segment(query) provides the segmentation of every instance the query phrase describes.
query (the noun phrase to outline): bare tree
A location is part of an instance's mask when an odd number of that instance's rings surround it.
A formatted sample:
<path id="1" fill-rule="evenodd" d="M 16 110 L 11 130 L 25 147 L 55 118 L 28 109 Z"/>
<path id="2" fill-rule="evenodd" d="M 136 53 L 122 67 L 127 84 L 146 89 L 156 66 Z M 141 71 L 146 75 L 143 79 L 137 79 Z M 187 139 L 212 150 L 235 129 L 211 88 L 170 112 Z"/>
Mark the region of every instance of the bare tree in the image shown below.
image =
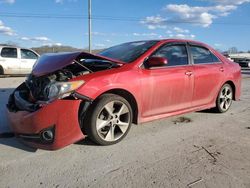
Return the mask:
<path id="1" fill-rule="evenodd" d="M 239 52 L 238 51 L 236 47 L 231 47 L 230 49 L 229 47 L 228 53 L 231 54 Z"/>

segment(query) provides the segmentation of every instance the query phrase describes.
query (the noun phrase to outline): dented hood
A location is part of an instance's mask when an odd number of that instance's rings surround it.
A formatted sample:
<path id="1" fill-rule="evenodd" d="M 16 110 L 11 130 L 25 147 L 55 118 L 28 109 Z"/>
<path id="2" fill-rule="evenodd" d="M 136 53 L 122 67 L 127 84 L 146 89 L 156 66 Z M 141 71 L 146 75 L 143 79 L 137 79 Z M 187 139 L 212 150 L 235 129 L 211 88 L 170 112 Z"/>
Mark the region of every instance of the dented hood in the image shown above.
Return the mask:
<path id="1" fill-rule="evenodd" d="M 67 53 L 51 53 L 42 55 L 37 61 L 34 65 L 33 69 L 31 73 L 35 76 L 42 76 L 55 71 L 59 70 L 68 65 L 72 64 L 74 60 L 78 58 L 80 56 L 85 59 L 95 59 L 106 60 L 111 61 L 118 64 L 124 64 L 124 62 L 117 60 L 111 59 L 103 56 L 97 55 L 92 54 L 84 52 L 69 52 Z"/>

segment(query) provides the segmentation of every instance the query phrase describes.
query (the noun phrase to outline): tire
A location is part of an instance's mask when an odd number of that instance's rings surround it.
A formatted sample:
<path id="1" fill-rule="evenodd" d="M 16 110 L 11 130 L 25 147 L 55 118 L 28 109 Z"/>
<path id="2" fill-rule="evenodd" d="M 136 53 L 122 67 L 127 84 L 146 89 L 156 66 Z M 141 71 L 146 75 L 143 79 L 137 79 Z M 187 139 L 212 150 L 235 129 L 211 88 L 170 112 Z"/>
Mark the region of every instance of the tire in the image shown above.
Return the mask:
<path id="1" fill-rule="evenodd" d="M 219 113 L 223 113 L 229 110 L 230 107 L 232 103 L 233 97 L 233 92 L 232 87 L 228 84 L 224 84 L 220 90 L 219 94 L 218 95 L 216 100 L 216 104 L 215 111 Z"/>
<path id="2" fill-rule="evenodd" d="M 111 94 L 104 94 L 91 105 L 85 117 L 83 125 L 83 130 L 94 143 L 101 145 L 109 145 L 117 143 L 121 141 L 128 133 L 132 123 L 133 116 L 131 106 L 127 100 L 117 95 Z"/>

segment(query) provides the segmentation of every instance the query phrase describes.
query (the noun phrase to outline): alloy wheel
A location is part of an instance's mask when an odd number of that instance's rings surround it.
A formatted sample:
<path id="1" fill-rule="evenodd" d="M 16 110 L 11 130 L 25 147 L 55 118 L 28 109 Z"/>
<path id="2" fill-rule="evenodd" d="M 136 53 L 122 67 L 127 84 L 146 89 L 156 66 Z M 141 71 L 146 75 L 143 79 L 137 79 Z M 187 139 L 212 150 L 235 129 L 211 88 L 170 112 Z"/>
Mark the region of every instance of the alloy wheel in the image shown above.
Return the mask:
<path id="1" fill-rule="evenodd" d="M 130 114 L 129 109 L 127 105 L 121 101 L 112 101 L 104 105 L 97 117 L 96 124 L 96 128 L 97 132 L 101 139 L 108 142 L 112 142 L 117 140 L 123 136 L 127 131 L 129 127 L 130 123 Z"/>
<path id="2" fill-rule="evenodd" d="M 232 102 L 233 94 L 231 87 L 229 85 L 225 85 L 222 89 L 219 96 L 219 103 L 220 107 L 223 111 L 227 111 L 229 108 Z"/>

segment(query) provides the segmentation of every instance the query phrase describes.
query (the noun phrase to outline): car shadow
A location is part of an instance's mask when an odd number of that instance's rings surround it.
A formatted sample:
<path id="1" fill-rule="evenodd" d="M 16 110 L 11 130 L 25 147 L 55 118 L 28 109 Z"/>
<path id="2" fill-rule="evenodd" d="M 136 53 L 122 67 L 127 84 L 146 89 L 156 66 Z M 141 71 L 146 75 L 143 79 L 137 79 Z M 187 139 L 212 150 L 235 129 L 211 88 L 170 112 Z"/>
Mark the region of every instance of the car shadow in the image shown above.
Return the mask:
<path id="1" fill-rule="evenodd" d="M 196 111 L 196 113 L 204 113 L 217 114 L 219 112 L 217 112 L 213 109 L 204 109 L 206 110 Z"/>
<path id="2" fill-rule="evenodd" d="M 93 142 L 88 138 L 84 138 L 84 139 L 79 141 L 74 144 L 79 145 L 95 146 L 99 146 Z"/>
<path id="3" fill-rule="evenodd" d="M 10 128 L 8 123 L 6 111 L 6 105 L 8 102 L 9 95 L 14 91 L 14 88 L 0 88 L 0 134 L 4 132 L 10 132 Z"/>
<path id="4" fill-rule="evenodd" d="M 34 152 L 37 150 L 35 149 L 30 147 L 23 144 L 24 143 L 19 142 L 17 138 L 15 138 L 13 133 L 12 133 L 10 128 L 8 122 L 6 114 L 6 103 L 7 105 L 9 95 L 14 91 L 14 88 L 0 88 L 0 145 L 3 145 L 19 149 L 30 152 Z"/>
<path id="5" fill-rule="evenodd" d="M 0 145 L 3 145 L 18 149 L 23 150 L 27 152 L 36 152 L 37 150 L 38 149 L 27 146 L 19 141 L 19 140 L 14 137 L 15 138 L 0 138 Z"/>

